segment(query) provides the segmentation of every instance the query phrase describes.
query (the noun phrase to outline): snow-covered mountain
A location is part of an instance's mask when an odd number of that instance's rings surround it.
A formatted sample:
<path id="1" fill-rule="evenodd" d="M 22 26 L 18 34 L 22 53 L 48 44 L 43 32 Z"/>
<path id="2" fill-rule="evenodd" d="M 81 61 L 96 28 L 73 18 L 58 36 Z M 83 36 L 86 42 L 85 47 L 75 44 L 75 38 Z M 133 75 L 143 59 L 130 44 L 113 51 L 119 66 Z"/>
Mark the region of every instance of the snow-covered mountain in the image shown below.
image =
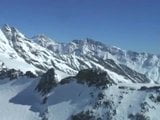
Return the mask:
<path id="1" fill-rule="evenodd" d="M 17 29 L 8 25 L 4 25 L 0 30 L 0 104 L 1 108 L 0 111 L 0 119 L 3 120 L 159 120 L 159 116 L 157 116 L 160 110 L 159 102 L 160 103 L 160 56 L 146 53 L 139 53 L 131 51 L 127 51 L 116 47 L 106 45 L 102 43 L 88 38 L 84 40 L 74 40 L 69 43 L 60 43 L 44 35 L 40 35 L 30 38 L 27 37 Z"/>
<path id="2" fill-rule="evenodd" d="M 29 70 L 35 72 L 35 73 L 44 72 L 48 69 L 54 66 L 57 67 L 57 72 L 60 73 L 62 72 L 60 71 L 65 71 L 63 75 L 62 73 L 61 76 L 67 74 L 75 73 L 76 71 L 74 70 L 66 64 L 64 59 L 67 57 L 65 55 L 63 60 L 60 58 L 64 56 L 61 56 L 50 51 L 34 42 L 30 39 L 26 37 L 15 28 L 14 27 L 10 27 L 7 25 L 5 25 L 1 30 L 1 34 L 0 36 L 1 40 L 0 42 L 3 44 L 0 44 L 1 46 L 1 54 L 0 61 L 4 63 L 4 66 L 5 64 L 7 68 L 13 68 L 22 70 L 24 72 Z M 62 66 L 63 66 L 63 69 L 59 70 Z"/>
<path id="3" fill-rule="evenodd" d="M 117 84 L 119 85 L 112 84 L 112 81 L 107 81 L 102 77 L 96 81 L 88 82 L 88 80 L 96 80 L 94 75 L 91 79 L 82 79 L 83 77 L 78 81 L 76 77 L 65 83 L 62 83 L 56 87 L 50 92 L 46 103 L 44 104 L 48 105 L 47 110 L 46 117 L 47 115 L 49 120 L 60 120 L 58 119 L 65 120 L 159 120 L 158 114 L 160 109 L 159 102 L 159 93 L 160 87 L 155 85 L 147 84 Z M 97 83 L 103 82 L 102 86 L 97 87 Z M 104 74 L 102 72 L 98 78 Z M 108 77 L 107 80 L 111 80 Z M 61 113 L 61 115 L 58 114 Z"/>
<path id="4" fill-rule="evenodd" d="M 60 44 L 54 40 L 42 34 L 43 35 L 39 35 L 32 37 L 32 41 L 33 41 L 41 46 L 50 50 L 54 52 L 58 53 L 62 52 L 60 51 L 61 49 L 61 45 L 63 44 Z"/>
<path id="5" fill-rule="evenodd" d="M 141 73 L 146 75 L 149 79 L 151 79 L 155 82 L 160 82 L 160 56 L 152 54 L 146 53 L 140 53 L 132 51 L 126 51 L 114 46 L 109 46 L 97 41 L 88 38 L 84 40 L 73 40 L 72 42 L 65 44 L 56 43 L 59 47 L 59 49 L 54 50 L 47 47 L 46 48 L 54 52 L 64 54 L 73 54 L 77 56 L 84 56 L 95 57 L 100 58 L 104 60 L 108 59 L 112 59 L 117 62 L 121 64 L 123 64 Z"/>
<path id="6" fill-rule="evenodd" d="M 150 79 L 155 82 L 159 82 L 160 78 L 160 56 L 146 53 L 139 53 L 131 51 L 127 51 L 116 47 L 108 46 L 102 43 L 88 38 L 84 40 L 74 40 L 69 43 L 59 43 L 54 40 L 43 35 L 38 35 L 29 39 L 15 28 L 7 25 L 4 25 L 0 31 L 1 53 L 5 57 L 1 57 L 0 61 L 5 63 L 9 67 L 14 67 L 18 69 L 25 70 L 25 71 L 29 68 L 28 70 L 35 71 L 45 71 L 53 66 L 57 68 L 61 72 L 66 73 L 72 75 L 78 72 L 78 70 L 86 68 L 100 67 L 105 69 L 103 65 L 100 62 L 98 66 L 96 62 L 95 64 L 95 60 L 99 62 L 100 60 L 104 62 L 108 59 L 112 59 L 118 64 L 123 64 L 136 71 L 140 73 L 144 74 Z M 21 68 L 21 64 L 23 64 Z M 63 70 L 62 68 L 63 65 Z"/>
<path id="7" fill-rule="evenodd" d="M 30 39 L 20 32 L 16 28 L 5 25 L 1 30 L 1 36 L 0 34 L 1 42 L 0 46 L 1 50 L 1 55 L 0 60 L 3 64 L 5 66 L 8 68 L 12 68 L 19 69 L 24 72 L 29 71 L 39 74 L 46 71 L 50 68 L 55 68 L 57 76 L 59 80 L 65 77 L 70 75 L 74 75 L 80 70 L 90 68 L 95 68 L 104 70 L 108 72 L 110 76 L 114 78 L 115 82 L 154 82 L 152 81 L 156 79 L 150 80 L 143 75 L 144 74 L 139 73 L 132 69 L 112 59 L 108 59 L 109 57 L 103 58 L 107 55 L 105 54 L 111 54 L 106 50 L 110 48 L 108 48 L 103 44 L 99 42 L 88 39 L 83 41 L 81 40 L 75 40 L 70 43 L 66 44 L 62 43 L 58 43 L 43 35 L 39 35 Z M 122 79 L 117 79 L 117 78 L 121 78 Z M 131 74 L 131 72 L 133 73 L 135 74 Z"/>
<path id="8" fill-rule="evenodd" d="M 44 74 L 40 77 L 35 77 L 32 73 L 28 72 L 25 74 L 20 71 L 4 69 L 0 73 L 0 105 L 1 107 L 0 112 L 1 120 L 159 120 L 158 114 L 160 110 L 160 105 L 159 107 L 160 99 L 160 86 L 155 84 L 144 84 L 136 83 L 138 84 L 120 83 L 116 84 L 109 76 L 107 72 L 99 70 L 94 70 L 90 69 L 81 71 L 75 76 L 63 79 L 61 82 L 58 82 L 55 76 L 54 69 L 50 69 Z"/>

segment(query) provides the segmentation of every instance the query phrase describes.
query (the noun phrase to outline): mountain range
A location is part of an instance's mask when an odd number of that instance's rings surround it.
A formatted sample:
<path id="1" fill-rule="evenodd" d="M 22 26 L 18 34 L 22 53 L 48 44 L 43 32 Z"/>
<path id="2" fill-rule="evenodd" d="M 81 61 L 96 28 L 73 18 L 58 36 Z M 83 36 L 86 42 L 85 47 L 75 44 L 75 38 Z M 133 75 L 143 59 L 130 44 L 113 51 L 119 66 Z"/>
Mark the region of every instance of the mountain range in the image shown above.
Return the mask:
<path id="1" fill-rule="evenodd" d="M 123 50 L 117 47 L 107 45 L 89 38 L 82 40 L 74 40 L 68 43 L 60 43 L 44 35 L 37 35 L 31 38 L 27 37 L 16 28 L 5 24 L 0 30 L 0 95 L 2 99 L 0 103 L 6 110 L 0 110 L 0 116 L 2 116 L 2 120 L 71 120 L 129 120 L 127 119 L 136 120 L 158 120 L 159 118 L 155 116 L 160 109 L 157 105 L 160 101 L 159 93 L 160 73 L 160 56 L 158 55 L 147 53 L 140 53 L 127 50 Z M 19 114 L 20 110 L 24 112 L 23 114 Z M 6 114 L 7 112 L 12 115 L 8 116 Z"/>
<path id="2" fill-rule="evenodd" d="M 25 37 L 25 35 L 15 28 L 4 24 L 0 31 L 0 40 L 1 44 L 0 49 L 1 54 L 0 60 L 6 67 L 18 69 L 25 71 L 29 70 L 35 72 L 43 72 L 52 67 L 53 67 L 57 70 L 57 74 L 64 74 L 62 76 L 66 76 L 67 74 L 71 75 L 75 75 L 79 70 L 89 68 L 99 68 L 107 71 L 107 66 L 110 61 L 109 59 L 113 60 L 116 65 L 123 65 L 129 69 L 131 69 L 141 74 L 145 74 L 152 83 L 156 82 L 160 82 L 160 56 L 152 54 L 146 53 L 140 53 L 131 51 L 123 50 L 117 47 L 112 46 L 108 46 L 98 41 L 93 40 L 88 38 L 84 40 L 74 40 L 68 43 L 60 43 L 49 38 L 43 35 L 38 35 L 34 37 L 30 38 Z"/>

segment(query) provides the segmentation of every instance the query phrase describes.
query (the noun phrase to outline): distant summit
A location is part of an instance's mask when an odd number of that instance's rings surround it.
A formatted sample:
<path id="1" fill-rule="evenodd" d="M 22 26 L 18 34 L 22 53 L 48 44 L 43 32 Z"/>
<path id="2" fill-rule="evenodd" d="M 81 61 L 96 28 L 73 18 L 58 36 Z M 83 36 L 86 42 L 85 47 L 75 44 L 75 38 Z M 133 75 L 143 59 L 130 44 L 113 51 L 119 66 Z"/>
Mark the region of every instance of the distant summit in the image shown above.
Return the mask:
<path id="1" fill-rule="evenodd" d="M 0 31 L 0 52 L 1 50 L 0 58 L 0 62 L 4 63 L 5 66 L 11 68 L 19 69 L 23 71 L 27 71 L 29 70 L 33 72 L 38 74 L 42 73 L 46 71 L 50 68 L 53 67 L 55 70 L 56 77 L 59 79 L 69 75 L 75 75 L 79 70 L 91 68 L 96 68 L 101 69 L 105 71 L 113 71 L 109 74 L 113 77 L 112 72 L 118 76 L 121 75 L 124 77 L 121 81 L 138 82 L 149 82 L 147 81 L 153 82 L 160 83 L 160 56 L 152 54 L 144 53 L 140 53 L 132 51 L 123 50 L 115 46 L 109 46 L 98 41 L 89 38 L 83 39 L 85 40 L 80 39 L 74 40 L 68 43 L 61 43 L 46 36 L 42 34 L 41 35 L 37 35 L 31 38 L 27 37 L 16 28 L 8 25 L 4 25 Z M 132 71 L 135 75 L 130 75 L 128 71 Z M 147 80 L 142 74 L 145 74 L 148 78 Z M 115 61 L 113 62 L 109 60 Z M 126 71 L 126 73 L 122 72 Z M 119 82 L 118 80 L 115 82 Z"/>

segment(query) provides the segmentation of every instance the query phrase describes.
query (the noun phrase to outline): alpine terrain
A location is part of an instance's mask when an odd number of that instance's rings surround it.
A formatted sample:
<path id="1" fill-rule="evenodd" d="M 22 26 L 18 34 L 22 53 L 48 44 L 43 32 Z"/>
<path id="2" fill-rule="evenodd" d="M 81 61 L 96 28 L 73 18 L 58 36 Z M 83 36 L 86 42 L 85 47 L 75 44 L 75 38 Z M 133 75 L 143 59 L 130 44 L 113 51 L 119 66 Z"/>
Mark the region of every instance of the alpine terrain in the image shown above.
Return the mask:
<path id="1" fill-rule="evenodd" d="M 44 35 L 36 35 L 32 37 L 27 37 L 16 28 L 5 24 L 0 30 L 0 120 L 159 120 L 160 106 L 160 56 L 148 53 L 140 53 L 132 51 L 123 50 L 117 47 L 107 45 L 89 38 L 82 40 L 74 40 L 68 43 L 61 43 Z"/>

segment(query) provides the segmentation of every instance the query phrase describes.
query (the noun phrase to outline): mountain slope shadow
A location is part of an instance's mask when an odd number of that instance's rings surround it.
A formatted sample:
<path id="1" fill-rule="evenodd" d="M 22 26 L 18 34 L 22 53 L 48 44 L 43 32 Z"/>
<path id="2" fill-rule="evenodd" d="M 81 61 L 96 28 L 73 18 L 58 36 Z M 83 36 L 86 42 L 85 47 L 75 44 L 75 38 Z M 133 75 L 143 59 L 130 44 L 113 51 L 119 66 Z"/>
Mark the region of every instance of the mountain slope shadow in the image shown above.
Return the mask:
<path id="1" fill-rule="evenodd" d="M 36 86 L 38 81 L 37 80 L 33 80 L 29 86 L 19 93 L 14 97 L 9 100 L 9 102 L 15 104 L 26 105 L 31 106 L 30 109 L 31 111 L 35 112 L 39 112 L 39 110 L 38 106 L 39 106 L 41 102 L 40 95 L 34 90 Z"/>

